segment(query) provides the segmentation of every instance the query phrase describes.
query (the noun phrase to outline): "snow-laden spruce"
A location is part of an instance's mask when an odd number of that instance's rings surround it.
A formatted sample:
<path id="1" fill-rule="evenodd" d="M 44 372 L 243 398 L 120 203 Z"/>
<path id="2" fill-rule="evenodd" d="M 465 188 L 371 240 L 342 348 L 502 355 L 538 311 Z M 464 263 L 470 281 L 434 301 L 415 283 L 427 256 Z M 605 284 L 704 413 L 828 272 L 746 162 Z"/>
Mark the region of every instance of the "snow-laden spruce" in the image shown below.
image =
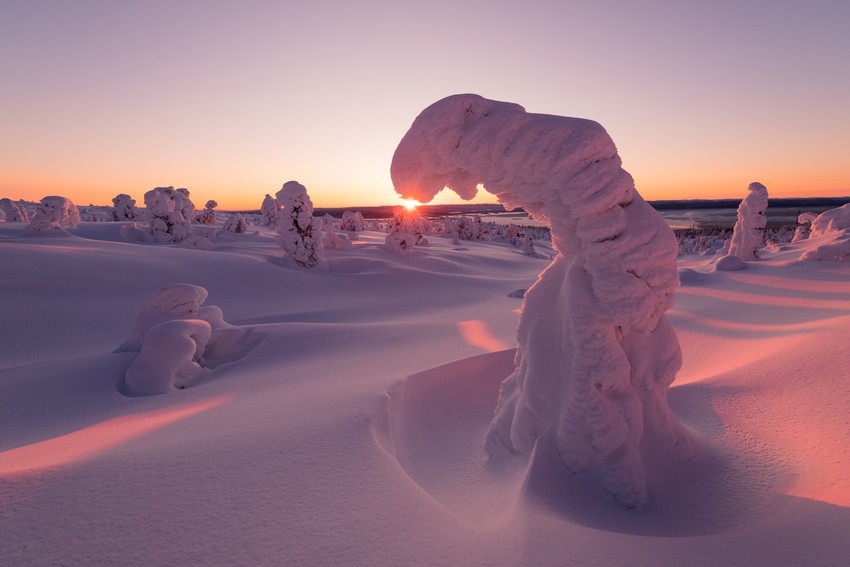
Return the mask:
<path id="1" fill-rule="evenodd" d="M 763 245 L 766 222 L 765 212 L 768 206 L 768 193 L 766 187 L 760 183 L 754 182 L 748 186 L 748 194 L 742 201 L 738 208 L 737 217 L 729 247 L 728 255 L 737 257 L 746 261 L 756 260 L 758 256 L 758 250 Z"/>
<path id="2" fill-rule="evenodd" d="M 344 211 L 340 223 L 340 230 L 351 232 L 362 232 L 364 229 L 364 219 L 362 215 L 359 211 L 351 212 L 353 211 Z"/>
<path id="3" fill-rule="evenodd" d="M 427 245 L 428 241 L 425 235 L 428 231 L 428 226 L 427 222 L 416 208 L 410 209 L 404 206 L 395 208 L 393 219 L 388 223 L 385 241 L 385 247 L 389 250 L 398 253 L 409 251 L 418 245 Z"/>
<path id="4" fill-rule="evenodd" d="M 428 202 L 446 186 L 467 200 L 475 196 L 480 183 L 509 209 L 519 206 L 551 226 L 553 244 L 559 253 L 526 294 L 519 327 L 516 371 L 503 382 L 496 412 L 486 436 L 486 450 L 494 457 L 506 452 L 529 454 L 545 432 L 552 431 L 561 460 L 572 472 L 592 471 L 619 502 L 630 507 L 643 507 L 649 500 L 644 460 L 667 450 L 684 459 L 693 455 L 689 436 L 668 407 L 666 393 L 682 363 L 677 337 L 665 314 L 672 304 L 678 281 L 676 239 L 668 226 L 635 190 L 632 177 L 623 169 L 613 141 L 598 123 L 582 119 L 527 113 L 521 106 L 468 94 L 448 97 L 431 105 L 418 116 L 396 149 L 390 170 L 395 188 L 403 197 Z"/>
<path id="5" fill-rule="evenodd" d="M 8 198 L 2 198 L 0 201 L 0 208 L 5 214 L 5 222 L 28 222 L 29 220 L 26 210 L 18 206 L 15 202 Z"/>
<path id="6" fill-rule="evenodd" d="M 215 209 L 219 204 L 214 200 L 208 200 L 206 204 L 204 209 L 196 216 L 196 219 L 199 224 L 214 224 L 217 222 Z"/>
<path id="7" fill-rule="evenodd" d="M 121 193 L 112 199 L 113 205 L 111 212 L 113 221 L 129 221 L 136 220 L 138 213 L 136 206 L 136 201 L 129 195 Z"/>
<path id="8" fill-rule="evenodd" d="M 47 196 L 41 199 L 40 204 L 37 208 L 35 213 L 25 229 L 28 232 L 47 232 L 57 229 L 61 229 L 76 228 L 81 219 L 78 209 L 70 199 L 60 196 Z"/>
<path id="9" fill-rule="evenodd" d="M 278 228 L 278 243 L 287 254 L 287 260 L 293 265 L 312 268 L 325 264 L 323 246 L 322 220 L 313 216 L 313 204 L 308 195 L 305 187 L 296 181 L 287 181 L 276 194 L 277 203 L 282 207 Z"/>
<path id="10" fill-rule="evenodd" d="M 191 234 L 191 220 L 194 213 L 194 206 L 189 199 L 189 192 L 185 189 L 176 189 L 172 186 L 155 188 L 145 193 L 144 197 L 148 226 L 145 234 L 146 238 L 156 242 L 180 242 Z"/>
<path id="11" fill-rule="evenodd" d="M 261 205 L 260 223 L 262 226 L 277 227 L 279 220 L 279 210 L 280 208 L 278 202 L 267 193 Z"/>

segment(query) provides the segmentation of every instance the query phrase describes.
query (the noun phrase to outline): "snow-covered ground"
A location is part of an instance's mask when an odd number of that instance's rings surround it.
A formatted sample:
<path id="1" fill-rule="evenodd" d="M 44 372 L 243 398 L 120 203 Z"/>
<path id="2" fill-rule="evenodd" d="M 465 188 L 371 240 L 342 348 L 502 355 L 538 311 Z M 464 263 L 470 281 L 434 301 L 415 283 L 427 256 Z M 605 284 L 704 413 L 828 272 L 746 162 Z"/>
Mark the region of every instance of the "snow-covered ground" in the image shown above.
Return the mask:
<path id="1" fill-rule="evenodd" d="M 739 272 L 712 271 L 709 257 L 681 256 L 682 282 L 668 316 L 681 342 L 684 364 L 667 396 L 674 413 L 699 442 L 696 457 L 671 470 L 654 471 L 650 509 L 641 513 L 622 508 L 606 492 L 555 466 L 537 468 L 559 474 L 529 476 L 524 461 L 492 467 L 484 453 L 484 440 L 504 378 L 512 372 L 520 298 L 511 293 L 529 287 L 549 262 L 503 243 L 429 238 L 429 245 L 400 255 L 383 248 L 385 234 L 363 231 L 346 250 L 325 249 L 326 270 L 289 268 L 272 232 L 257 226 L 245 234 L 218 233 L 212 251 L 142 243 L 124 238 L 126 223 L 83 222 L 70 234 L 26 235 L 20 222 L 0 224 L 0 565 L 847 565 L 850 552 L 850 263 L 799 259 L 819 242 L 805 241 L 771 249 Z M 195 385 L 160 396 L 128 396 L 123 377 L 138 352 L 112 352 L 130 337 L 144 297 L 173 282 L 202 286 L 229 326 L 216 364 L 208 364 Z"/>

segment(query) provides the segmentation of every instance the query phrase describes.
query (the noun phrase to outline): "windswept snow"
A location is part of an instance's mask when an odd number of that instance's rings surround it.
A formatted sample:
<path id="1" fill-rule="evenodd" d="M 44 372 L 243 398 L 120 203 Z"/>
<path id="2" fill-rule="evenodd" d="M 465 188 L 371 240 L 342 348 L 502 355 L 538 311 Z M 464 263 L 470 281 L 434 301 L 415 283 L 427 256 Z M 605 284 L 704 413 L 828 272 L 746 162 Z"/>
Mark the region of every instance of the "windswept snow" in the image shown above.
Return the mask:
<path id="1" fill-rule="evenodd" d="M 489 466 L 481 443 L 499 396 L 499 383 L 512 373 L 520 299 L 507 296 L 532 284 L 549 260 L 527 256 L 508 244 L 467 240 L 459 251 L 447 234 L 400 256 L 383 249 L 384 233 L 364 231 L 349 250 L 326 250 L 327 271 L 283 269 L 273 261 L 281 255 L 273 229 L 214 235 L 212 251 L 126 241 L 122 223 L 82 222 L 65 237 L 26 238 L 22 223 L 0 223 L 0 330 L 0 564 L 5 565 L 508 565 L 845 565 L 850 549 L 845 527 L 850 523 L 850 394 L 847 389 L 850 266 L 845 262 L 799 260 L 817 239 L 765 251 L 761 260 L 742 272 L 710 272 L 703 257 L 682 257 L 678 265 L 701 276 L 678 290 L 667 317 L 680 340 L 684 363 L 667 395 L 671 409 L 701 442 L 693 460 L 652 471 L 663 486 L 644 515 L 625 510 L 594 485 L 560 473 L 551 450 L 534 453 L 539 474 L 522 475 L 522 464 L 508 459 L 502 469 Z M 200 320 L 209 302 L 225 315 L 204 350 L 200 380 L 164 395 L 126 397 L 121 383 L 142 349 L 112 353 L 118 341 L 163 322 Z M 159 313 L 135 325 L 147 307 Z"/>

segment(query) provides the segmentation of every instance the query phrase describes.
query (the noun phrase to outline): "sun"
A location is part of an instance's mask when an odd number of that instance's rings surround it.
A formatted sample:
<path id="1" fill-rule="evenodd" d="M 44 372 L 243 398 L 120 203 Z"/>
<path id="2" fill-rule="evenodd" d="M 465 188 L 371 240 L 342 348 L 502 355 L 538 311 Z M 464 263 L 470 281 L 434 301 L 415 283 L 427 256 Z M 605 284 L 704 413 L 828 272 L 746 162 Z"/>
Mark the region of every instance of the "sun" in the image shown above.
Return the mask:
<path id="1" fill-rule="evenodd" d="M 410 211 L 414 211 L 421 203 L 414 199 L 402 199 L 402 204 L 406 210 Z"/>

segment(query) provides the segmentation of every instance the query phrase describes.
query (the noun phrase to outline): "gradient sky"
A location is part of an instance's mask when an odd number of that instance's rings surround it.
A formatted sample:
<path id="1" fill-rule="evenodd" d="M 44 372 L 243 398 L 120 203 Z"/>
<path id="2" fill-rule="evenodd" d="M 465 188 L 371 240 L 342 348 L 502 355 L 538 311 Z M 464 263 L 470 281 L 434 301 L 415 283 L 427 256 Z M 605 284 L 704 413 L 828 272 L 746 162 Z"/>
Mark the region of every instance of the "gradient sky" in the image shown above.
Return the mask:
<path id="1" fill-rule="evenodd" d="M 128 193 L 141 203 L 144 192 L 160 184 L 188 187 L 197 206 L 215 198 L 223 209 L 254 208 L 290 178 L 305 184 L 316 206 L 380 205 L 398 202 L 388 174 L 395 147 L 421 109 L 448 95 L 467 92 L 523 105 L 528 111 L 594 119 L 608 129 L 640 193 L 647 199 L 743 197 L 751 180 L 764 183 L 773 197 L 850 195 L 850 0 L 497 1 L 432 0 L 240 1 L 0 0 L 0 197 L 35 200 L 52 193 L 70 197 L 77 205 L 108 204 L 117 193 Z M 457 202 L 444 191 L 435 202 Z M 478 201 L 496 202 L 483 191 Z"/>

